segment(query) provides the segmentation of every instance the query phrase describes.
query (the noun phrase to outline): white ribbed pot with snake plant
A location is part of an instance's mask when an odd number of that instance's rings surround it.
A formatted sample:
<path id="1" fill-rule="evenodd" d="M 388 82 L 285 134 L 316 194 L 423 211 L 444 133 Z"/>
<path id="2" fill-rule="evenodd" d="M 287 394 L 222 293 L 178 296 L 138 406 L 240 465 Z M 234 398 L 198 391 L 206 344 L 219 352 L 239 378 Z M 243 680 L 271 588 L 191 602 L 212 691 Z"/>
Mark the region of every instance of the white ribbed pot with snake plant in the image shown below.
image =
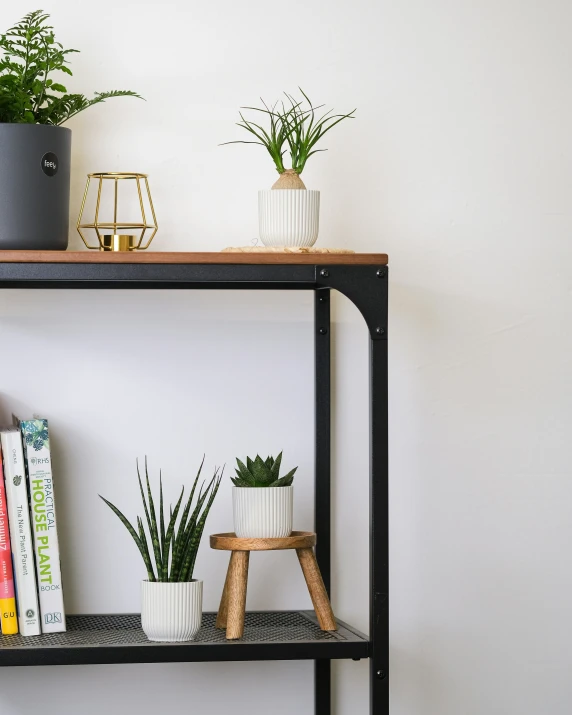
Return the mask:
<path id="1" fill-rule="evenodd" d="M 314 245 L 319 234 L 320 190 L 307 190 L 300 176 L 309 158 L 314 154 L 325 149 L 315 149 L 316 145 L 327 131 L 344 119 L 353 118 L 355 110 L 347 114 L 333 115 L 331 110 L 318 117 L 316 113 L 324 105 L 314 106 L 306 94 L 300 89 L 303 99 L 298 100 L 285 92 L 285 99 L 270 106 L 263 101 L 263 108 L 249 107 L 242 108 L 266 114 L 269 124 L 265 129 L 261 124 L 245 118 L 241 111 L 239 126 L 250 132 L 257 140 L 226 142 L 256 144 L 264 146 L 272 158 L 276 169 L 280 175 L 270 190 L 260 190 L 258 194 L 259 222 L 260 239 L 265 246 L 276 247 L 309 247 Z M 290 152 L 292 167 L 287 169 L 284 164 L 284 156 L 286 149 Z"/>
<path id="2" fill-rule="evenodd" d="M 234 528 L 236 535 L 241 538 L 283 538 L 291 535 L 293 522 L 293 480 L 297 466 L 281 478 L 279 473 L 282 459 L 282 452 L 275 458 L 270 456 L 264 461 L 258 454 L 253 461 L 250 457 L 246 457 L 246 464 L 237 458 L 236 477 L 232 478 L 233 485 L 233 506 Z"/>
<path id="3" fill-rule="evenodd" d="M 203 465 L 204 458 L 187 498 L 183 503 L 184 485 L 174 507 L 164 508 L 162 478 L 159 482 L 159 513 L 156 512 L 145 460 L 145 489 L 137 468 L 141 496 L 144 508 L 145 520 L 138 515 L 136 530 L 119 509 L 106 499 L 101 497 L 126 527 L 135 542 L 142 557 L 148 576 L 142 583 L 142 607 L 141 616 L 142 628 L 150 641 L 177 642 L 194 640 L 201 626 L 203 582 L 193 578 L 195 562 L 206 520 L 219 488 L 223 470 L 216 469 L 206 488 L 203 482 L 193 507 L 193 500 Z"/>

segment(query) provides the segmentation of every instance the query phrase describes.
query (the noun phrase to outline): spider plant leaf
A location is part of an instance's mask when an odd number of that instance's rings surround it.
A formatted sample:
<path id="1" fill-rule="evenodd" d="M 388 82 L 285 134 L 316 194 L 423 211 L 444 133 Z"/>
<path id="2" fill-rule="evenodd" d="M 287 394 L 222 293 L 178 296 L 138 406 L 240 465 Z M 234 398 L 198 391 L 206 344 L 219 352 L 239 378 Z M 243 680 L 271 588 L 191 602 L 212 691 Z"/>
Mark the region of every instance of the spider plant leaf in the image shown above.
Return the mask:
<path id="1" fill-rule="evenodd" d="M 254 122 L 245 119 L 241 113 L 240 115 L 241 119 L 244 124 L 254 133 L 251 127 L 256 127 L 262 134 L 265 139 L 270 143 L 270 138 L 268 134 L 264 128 L 258 124 Z"/>
<path id="2" fill-rule="evenodd" d="M 258 141 L 252 141 L 237 140 L 233 141 L 226 142 L 219 144 L 219 146 L 223 146 L 231 144 L 255 144 L 264 146 L 266 145 L 262 142 Z"/>
<path id="3" fill-rule="evenodd" d="M 280 115 L 267 107 L 265 104 L 265 108 L 246 106 L 240 108 L 247 110 L 260 112 L 276 118 L 280 117 Z"/>
<path id="4" fill-rule="evenodd" d="M 307 158 L 308 158 L 315 154 L 315 153 L 328 151 L 328 149 L 315 149 L 308 153 Z"/>
<path id="5" fill-rule="evenodd" d="M 237 123 L 237 127 L 238 126 L 245 129 L 255 136 L 264 146 L 268 148 L 269 144 L 269 139 L 263 135 L 254 130 L 251 125 L 246 123 Z"/>
<path id="6" fill-rule="evenodd" d="M 345 119 L 351 119 L 355 118 L 354 113 L 357 110 L 353 109 L 350 113 L 343 115 L 335 115 L 334 117 L 330 117 L 323 123 L 319 125 L 319 133 L 316 139 L 312 139 L 309 145 L 310 147 L 317 142 L 317 138 L 321 138 L 331 129 Z M 330 120 L 331 124 L 325 124 Z"/>

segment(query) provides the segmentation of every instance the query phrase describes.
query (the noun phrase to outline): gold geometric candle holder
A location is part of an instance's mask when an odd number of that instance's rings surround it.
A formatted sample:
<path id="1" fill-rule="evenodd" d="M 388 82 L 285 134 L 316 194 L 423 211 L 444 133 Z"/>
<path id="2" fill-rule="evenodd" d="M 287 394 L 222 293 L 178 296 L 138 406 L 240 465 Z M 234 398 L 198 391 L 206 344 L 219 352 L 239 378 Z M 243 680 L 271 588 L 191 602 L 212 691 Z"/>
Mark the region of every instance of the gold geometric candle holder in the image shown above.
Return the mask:
<path id="1" fill-rule="evenodd" d="M 77 230 L 88 249 L 104 251 L 125 251 L 144 250 L 148 248 L 158 229 L 158 225 L 154 209 L 148 182 L 148 175 L 139 173 L 119 172 L 89 173 L 77 224 Z M 124 221 L 120 219 L 126 211 L 126 206 L 118 207 L 120 182 L 127 192 L 122 191 L 124 202 L 131 201 L 140 213 L 141 221 Z M 97 188 L 94 219 L 92 223 L 81 223 L 90 190 L 92 178 Z M 98 245 L 90 245 L 83 232 L 85 230 L 94 230 L 98 241 Z M 100 217 L 105 209 L 112 208 L 113 221 L 101 221 Z M 147 220 L 144 196 L 146 197 L 152 218 L 152 223 Z M 107 203 L 105 196 L 112 188 L 112 199 L 109 206 L 101 205 Z M 142 245 L 147 230 L 152 232 L 146 243 Z"/>

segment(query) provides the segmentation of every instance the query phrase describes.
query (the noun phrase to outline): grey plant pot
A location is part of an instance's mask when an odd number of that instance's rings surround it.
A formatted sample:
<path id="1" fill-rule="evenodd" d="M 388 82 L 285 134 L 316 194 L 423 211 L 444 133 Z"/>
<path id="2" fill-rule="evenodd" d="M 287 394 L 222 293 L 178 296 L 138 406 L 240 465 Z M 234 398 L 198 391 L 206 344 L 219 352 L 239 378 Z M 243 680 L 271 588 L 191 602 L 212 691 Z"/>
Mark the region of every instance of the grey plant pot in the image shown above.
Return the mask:
<path id="1" fill-rule="evenodd" d="M 71 150 L 71 130 L 61 127 L 32 124 L 12 124 L 0 123 L 0 250 L 66 250 L 68 242 Z"/>

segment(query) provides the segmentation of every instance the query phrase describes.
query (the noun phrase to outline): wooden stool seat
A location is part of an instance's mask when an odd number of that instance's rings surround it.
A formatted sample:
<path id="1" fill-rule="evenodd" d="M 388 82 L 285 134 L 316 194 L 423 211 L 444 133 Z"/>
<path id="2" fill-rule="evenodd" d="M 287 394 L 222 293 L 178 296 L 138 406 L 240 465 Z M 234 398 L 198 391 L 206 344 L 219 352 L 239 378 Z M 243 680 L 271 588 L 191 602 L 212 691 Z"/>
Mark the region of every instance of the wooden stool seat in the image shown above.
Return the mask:
<path id="1" fill-rule="evenodd" d="M 234 551 L 256 551 L 279 550 L 306 548 L 313 548 L 316 544 L 316 534 L 312 532 L 298 531 L 293 531 L 289 537 L 275 538 L 241 538 L 236 536 L 233 532 L 210 535 L 210 545 L 212 549 Z"/>
<path id="2" fill-rule="evenodd" d="M 289 537 L 279 538 L 239 538 L 233 532 L 210 535 L 210 545 L 212 549 L 232 551 L 216 622 L 216 628 L 226 629 L 226 638 L 230 640 L 243 637 L 249 560 L 251 551 L 287 550 L 292 549 L 296 551 L 312 601 L 320 627 L 323 631 L 336 631 L 337 626 L 313 549 L 316 543 L 316 533 L 295 530 Z"/>

